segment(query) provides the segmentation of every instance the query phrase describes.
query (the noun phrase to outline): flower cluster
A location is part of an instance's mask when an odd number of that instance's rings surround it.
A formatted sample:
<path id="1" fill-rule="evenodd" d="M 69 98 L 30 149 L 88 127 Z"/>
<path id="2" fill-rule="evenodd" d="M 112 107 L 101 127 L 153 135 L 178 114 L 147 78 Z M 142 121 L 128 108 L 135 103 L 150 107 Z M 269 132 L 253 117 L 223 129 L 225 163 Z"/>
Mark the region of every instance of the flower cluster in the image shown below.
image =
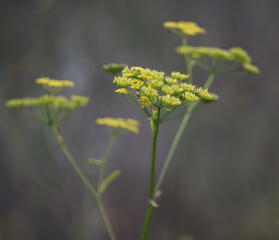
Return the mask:
<path id="1" fill-rule="evenodd" d="M 188 22 L 180 21 L 178 22 L 165 22 L 164 25 L 165 28 L 168 28 L 172 30 L 177 34 L 180 35 L 189 36 L 193 36 L 199 34 L 203 34 L 207 32 L 202 28 L 198 26 L 195 22 Z"/>
<path id="2" fill-rule="evenodd" d="M 130 131 L 137 134 L 139 131 L 138 126 L 139 128 L 139 123 L 137 120 L 133 119 L 114 118 L 111 118 L 107 117 L 105 118 L 100 118 L 96 119 L 96 123 L 100 125 L 103 125 L 109 127 L 114 133 L 118 134 L 122 133 L 126 131 Z"/>
<path id="3" fill-rule="evenodd" d="M 32 98 L 28 97 L 19 99 L 11 99 L 6 102 L 6 106 L 10 108 L 15 108 L 38 107 L 52 107 L 56 109 L 60 109 L 73 110 L 78 107 L 82 107 L 87 105 L 89 99 L 90 98 L 81 96 L 73 95 L 69 98 L 67 98 L 63 96 L 57 96 L 53 94 L 49 95 L 44 95 L 40 97 L 36 98 Z M 47 78 L 37 78 L 36 83 L 52 89 L 54 90 L 54 92 L 59 89 L 66 87 L 73 87 L 74 83 L 70 81 L 62 80 L 55 80 Z"/>
<path id="4" fill-rule="evenodd" d="M 122 70 L 128 65 L 124 64 L 110 63 L 112 64 L 107 64 L 103 65 L 103 68 L 105 71 L 114 75 L 122 71 Z"/>
<path id="5" fill-rule="evenodd" d="M 30 97 L 19 99 L 12 99 L 7 101 L 6 106 L 10 108 L 34 107 L 43 107 L 47 106 L 52 107 L 64 109 L 74 109 L 81 106 L 85 106 L 88 103 L 89 99 L 88 97 L 85 97 L 73 95 L 70 99 L 65 98 L 67 97 L 60 96 L 56 96 L 44 95 L 44 96 L 37 98 L 28 98 Z"/>
<path id="6" fill-rule="evenodd" d="M 195 59 L 200 59 L 205 56 L 220 61 L 235 62 L 241 64 L 241 65 L 244 69 L 245 70 L 250 73 L 257 74 L 259 73 L 259 69 L 255 66 L 250 63 L 252 62 L 251 58 L 246 51 L 239 47 L 235 47 L 228 50 L 212 47 L 201 47 L 185 46 L 181 46 L 176 49 L 177 53 L 184 55 L 190 55 Z"/>
<path id="7" fill-rule="evenodd" d="M 54 92 L 66 87 L 74 87 L 74 83 L 72 81 L 64 80 L 56 80 L 45 77 L 41 78 L 38 78 L 36 81 L 37 84 L 41 84 L 42 85 L 48 90 L 52 92 Z"/>
<path id="8" fill-rule="evenodd" d="M 174 106 L 178 106 L 183 104 L 192 103 L 201 100 L 207 102 L 214 101 L 219 98 L 215 95 L 211 94 L 207 92 L 208 95 L 199 94 L 197 88 L 193 85 L 182 81 L 187 79 L 189 75 L 182 74 L 178 72 L 172 72 L 170 76 L 165 77 L 165 73 L 159 71 L 141 68 L 142 67 L 125 67 L 122 72 L 122 76 L 116 76 L 113 82 L 120 88 L 115 91 L 121 94 L 128 94 L 138 99 L 141 107 L 144 108 L 149 106 L 153 106 L 161 108 L 170 109 Z M 204 90 L 200 88 L 198 89 Z"/>

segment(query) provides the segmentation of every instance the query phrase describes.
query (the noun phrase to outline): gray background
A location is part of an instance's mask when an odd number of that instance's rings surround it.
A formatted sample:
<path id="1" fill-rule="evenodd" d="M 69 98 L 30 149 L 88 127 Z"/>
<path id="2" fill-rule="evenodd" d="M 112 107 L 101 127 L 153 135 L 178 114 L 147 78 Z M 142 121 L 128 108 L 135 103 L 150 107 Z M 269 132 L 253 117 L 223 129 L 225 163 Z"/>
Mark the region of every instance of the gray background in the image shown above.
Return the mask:
<path id="1" fill-rule="evenodd" d="M 94 123 L 97 117 L 133 117 L 141 122 L 140 135 L 129 134 L 118 138 L 110 160 L 109 170 L 121 169 L 122 175 L 107 191 L 104 198 L 105 204 L 117 236 L 122 240 L 139 239 L 143 224 L 148 190 L 148 173 L 151 142 L 151 134 L 147 120 L 136 112 L 122 97 L 114 93 L 113 78 L 102 70 L 102 65 L 111 62 L 119 62 L 162 70 L 168 73 L 175 70 L 185 72 L 184 58 L 174 53 L 174 47 L 181 45 L 181 40 L 161 25 L 165 21 L 194 21 L 207 30 L 207 35 L 200 35 L 190 39 L 190 44 L 214 46 L 225 48 L 240 46 L 247 50 L 261 70 L 261 75 L 237 77 L 219 76 L 210 88 L 221 97 L 218 102 L 199 108 L 192 117 L 175 154 L 174 159 L 162 188 L 163 194 L 159 200 L 160 208 L 154 212 L 149 239 L 171 240 L 184 239 L 188 234 L 196 240 L 279 240 L 279 150 L 278 103 L 279 1 L 275 0 L 192 0 L 188 1 L 170 0 L 147 0 L 141 1 L 129 0 L 75 0 L 0 1 L 0 80 L 0 240 L 54 240 L 89 239 L 104 240 L 108 239 L 95 202 L 72 170 L 47 128 L 26 118 L 19 112 L 5 108 L 5 101 L 10 98 L 30 96 L 40 96 L 44 92 L 35 83 L 35 79 L 44 76 L 75 81 L 76 89 L 65 91 L 65 95 L 76 94 L 90 96 L 91 100 L 86 108 L 76 110 L 71 116 L 63 121 L 62 129 L 68 146 L 92 182 L 96 183 L 98 167 L 87 164 L 86 157 L 102 157 L 108 144 L 109 132 Z M 157 170 L 162 165 L 180 120 L 163 123 L 159 131 Z M 203 85 L 206 75 L 200 71 L 195 71 L 195 78 L 198 84 Z"/>

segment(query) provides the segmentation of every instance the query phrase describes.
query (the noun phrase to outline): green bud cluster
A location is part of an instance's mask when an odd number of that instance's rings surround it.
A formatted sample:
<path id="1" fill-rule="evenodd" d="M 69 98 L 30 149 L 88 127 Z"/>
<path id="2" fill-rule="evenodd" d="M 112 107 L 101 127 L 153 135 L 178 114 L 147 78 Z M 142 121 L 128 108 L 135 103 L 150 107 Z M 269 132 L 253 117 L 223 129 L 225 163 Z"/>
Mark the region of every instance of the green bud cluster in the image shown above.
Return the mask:
<path id="1" fill-rule="evenodd" d="M 115 77 L 113 83 L 120 87 L 115 91 L 121 94 L 129 94 L 137 98 L 142 108 L 150 106 L 163 108 L 171 110 L 171 107 L 195 102 L 201 100 L 207 102 L 218 100 L 216 96 L 201 88 L 200 88 L 199 93 L 197 88 L 193 85 L 182 81 L 188 78 L 188 75 L 183 74 L 178 72 L 172 72 L 171 77 L 167 76 L 165 78 L 165 73 L 159 71 L 141 68 L 142 67 L 125 67 L 122 72 L 122 75 Z M 203 95 L 201 91 L 205 92 Z"/>
<path id="2" fill-rule="evenodd" d="M 128 65 L 124 64 L 110 63 L 112 64 L 107 64 L 103 65 L 103 69 L 107 72 L 114 75 L 122 71 L 122 70 Z"/>
<path id="3" fill-rule="evenodd" d="M 246 72 L 254 74 L 258 74 L 259 72 L 259 68 L 251 64 L 252 61 L 251 58 L 246 51 L 239 47 L 235 47 L 228 50 L 212 47 L 201 47 L 185 46 L 181 46 L 176 49 L 177 53 L 184 55 L 190 55 L 195 59 L 200 59 L 205 56 L 213 59 L 218 61 L 235 62 L 241 64 L 241 65 Z"/>

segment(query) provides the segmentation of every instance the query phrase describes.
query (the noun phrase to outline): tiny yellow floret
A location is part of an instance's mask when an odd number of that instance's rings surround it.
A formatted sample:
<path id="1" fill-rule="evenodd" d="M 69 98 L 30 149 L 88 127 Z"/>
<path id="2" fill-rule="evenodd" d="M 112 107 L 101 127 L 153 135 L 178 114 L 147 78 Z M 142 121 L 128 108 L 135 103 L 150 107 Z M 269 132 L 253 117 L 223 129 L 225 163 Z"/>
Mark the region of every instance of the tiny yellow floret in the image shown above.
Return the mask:
<path id="1" fill-rule="evenodd" d="M 142 96 L 142 98 L 141 96 L 139 100 L 141 107 L 141 108 L 148 107 L 151 103 L 148 97 L 144 96 Z"/>
<path id="2" fill-rule="evenodd" d="M 212 94 L 208 92 L 208 89 L 205 89 L 204 91 L 204 89 L 200 87 L 200 88 L 197 89 L 196 94 L 200 97 L 202 101 L 206 102 L 210 102 L 218 100 L 218 96 L 216 94 Z"/>
<path id="3" fill-rule="evenodd" d="M 123 88 L 121 88 L 114 91 L 121 94 L 128 94 L 129 93 L 127 89 Z"/>

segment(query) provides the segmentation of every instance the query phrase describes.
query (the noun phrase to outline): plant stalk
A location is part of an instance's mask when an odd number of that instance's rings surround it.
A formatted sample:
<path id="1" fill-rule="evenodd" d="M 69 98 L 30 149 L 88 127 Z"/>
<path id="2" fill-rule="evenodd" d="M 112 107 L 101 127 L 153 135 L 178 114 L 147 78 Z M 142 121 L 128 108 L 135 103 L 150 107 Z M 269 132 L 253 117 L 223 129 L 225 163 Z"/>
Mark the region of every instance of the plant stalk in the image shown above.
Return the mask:
<path id="1" fill-rule="evenodd" d="M 56 128 L 52 123 L 50 126 L 52 132 L 54 136 L 58 142 L 64 154 L 74 170 L 77 174 L 83 183 L 87 188 L 92 196 L 95 198 L 100 212 L 106 227 L 111 240 L 116 240 L 116 238 L 109 221 L 100 198 L 99 197 L 97 192 L 93 186 L 91 184 L 72 156 L 68 149 L 64 143 L 63 138 L 58 132 Z"/>
<path id="2" fill-rule="evenodd" d="M 154 115 L 153 113 L 151 121 L 153 121 L 154 124 L 155 122 L 155 127 L 152 123 L 154 129 L 152 129 L 153 134 L 152 151 L 151 159 L 150 174 L 149 194 L 149 198 L 147 210 L 145 220 L 143 231 L 142 235 L 141 240 L 145 240 L 147 237 L 150 224 L 151 218 L 153 211 L 153 207 L 150 201 L 153 199 L 154 195 L 155 170 L 156 156 L 157 137 L 159 128 L 160 118 L 160 108 L 158 108 L 157 116 L 155 120 Z"/>
<path id="3" fill-rule="evenodd" d="M 171 162 L 172 158 L 180 140 L 183 133 L 187 125 L 192 113 L 198 104 L 198 102 L 195 102 L 190 105 L 187 110 L 179 127 L 168 154 L 161 171 L 159 175 L 158 180 L 154 189 L 154 195 L 159 190 L 163 181 L 169 166 Z M 206 82 L 204 86 L 204 89 L 209 88 L 213 82 L 215 77 L 216 76 L 212 73 L 210 73 Z"/>
<path id="4" fill-rule="evenodd" d="M 184 55 L 185 60 L 186 64 L 187 74 L 189 74 L 188 82 L 191 84 L 193 83 L 192 71 L 191 60 L 189 55 Z M 186 36 L 183 36 L 182 39 L 183 46 L 188 46 L 188 41 Z"/>
<path id="5" fill-rule="evenodd" d="M 115 134 L 111 134 L 113 135 L 111 136 L 109 144 L 105 154 L 104 158 L 100 171 L 98 186 L 100 187 L 103 181 L 106 169 L 108 158 L 111 152 L 113 146 L 115 142 L 116 137 Z"/>

